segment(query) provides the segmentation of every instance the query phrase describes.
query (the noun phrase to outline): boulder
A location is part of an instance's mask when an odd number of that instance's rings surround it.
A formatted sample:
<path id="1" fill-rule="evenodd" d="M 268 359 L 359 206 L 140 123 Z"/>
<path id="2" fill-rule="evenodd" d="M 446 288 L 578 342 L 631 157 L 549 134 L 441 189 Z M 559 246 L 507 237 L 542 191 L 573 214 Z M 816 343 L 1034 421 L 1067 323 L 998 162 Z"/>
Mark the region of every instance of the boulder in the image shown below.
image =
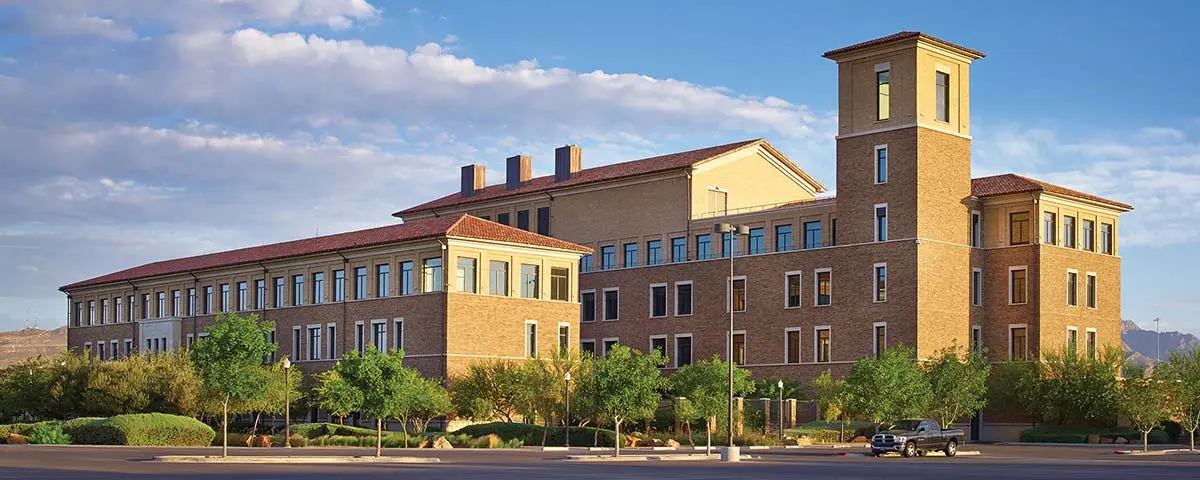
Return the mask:
<path id="1" fill-rule="evenodd" d="M 14 433 L 9 433 L 5 439 L 7 444 L 28 444 L 29 442 L 27 436 L 21 435 Z"/>
<path id="2" fill-rule="evenodd" d="M 656 447 L 660 447 L 665 446 L 665 442 L 663 442 L 663 440 L 656 438 L 652 439 L 650 439 L 649 442 L 650 446 Z"/>
<path id="3" fill-rule="evenodd" d="M 1086 443 L 1091 444 L 1099 444 L 1100 442 L 1100 436 L 1098 435 L 1088 435 L 1086 441 Z"/>
<path id="4" fill-rule="evenodd" d="M 443 437 L 439 437 L 432 443 L 432 448 L 437 449 L 450 449 L 454 448 L 450 441 Z"/>
<path id="5" fill-rule="evenodd" d="M 640 445 L 639 444 L 641 439 L 637 437 L 629 435 L 624 436 L 625 442 L 625 448 L 634 448 Z"/>
<path id="6" fill-rule="evenodd" d="M 667 447 L 680 447 L 681 445 L 679 442 L 673 439 L 669 439 L 663 444 Z"/>
<path id="7" fill-rule="evenodd" d="M 851 443 L 860 444 L 865 444 L 870 443 L 870 440 L 865 436 L 860 436 L 862 435 L 855 437 L 851 442 Z"/>
<path id="8" fill-rule="evenodd" d="M 305 447 L 306 439 L 302 436 L 298 434 L 293 434 L 288 437 L 288 443 L 293 447 Z"/>
<path id="9" fill-rule="evenodd" d="M 271 440 L 270 436 L 264 435 L 254 436 L 251 447 L 267 448 L 271 447 Z"/>
<path id="10" fill-rule="evenodd" d="M 1127 439 L 1123 437 L 1119 437 L 1115 439 L 1114 443 L 1117 444 L 1127 444 L 1129 443 L 1128 439 Z"/>
<path id="11" fill-rule="evenodd" d="M 422 440 L 417 444 L 417 448 L 427 448 L 431 447 L 431 442 L 428 440 Z"/>

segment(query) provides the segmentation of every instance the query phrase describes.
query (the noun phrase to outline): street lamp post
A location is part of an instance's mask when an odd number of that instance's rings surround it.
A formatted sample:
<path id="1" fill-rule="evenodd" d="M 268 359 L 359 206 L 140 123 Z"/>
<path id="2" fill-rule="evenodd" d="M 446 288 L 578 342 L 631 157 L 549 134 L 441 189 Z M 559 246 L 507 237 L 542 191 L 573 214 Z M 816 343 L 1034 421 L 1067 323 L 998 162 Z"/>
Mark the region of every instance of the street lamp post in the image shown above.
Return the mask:
<path id="1" fill-rule="evenodd" d="M 570 417 L 570 389 L 569 385 L 571 380 L 571 374 L 569 371 L 564 374 L 565 386 L 565 414 L 564 418 L 565 432 L 565 445 L 568 449 L 570 446 L 570 426 L 571 422 Z"/>
<path id="2" fill-rule="evenodd" d="M 1161 363 L 1161 326 L 1160 317 L 1157 317 L 1153 320 L 1156 325 L 1156 363 Z"/>
<path id="3" fill-rule="evenodd" d="M 729 365 L 728 374 L 728 402 L 727 406 L 728 416 L 728 441 L 726 461 L 737 461 L 736 453 L 733 436 L 734 406 L 734 361 L 733 354 L 734 308 L 733 298 L 734 294 L 734 261 L 736 250 L 737 236 L 742 235 L 749 235 L 749 227 L 722 223 L 714 224 L 714 233 L 728 234 L 730 238 L 729 245 L 729 251 L 725 253 L 729 256 L 728 300 L 727 304 L 729 312 L 729 328 L 727 332 L 727 360 Z"/>
<path id="4" fill-rule="evenodd" d="M 782 446 L 784 438 L 783 396 L 783 392 L 784 382 L 780 379 L 777 384 L 778 389 L 779 393 L 779 404 L 778 408 L 779 424 L 779 439 Z"/>
<path id="5" fill-rule="evenodd" d="M 291 448 L 290 441 L 290 374 L 291 362 L 287 355 L 282 359 L 282 365 L 285 377 L 285 421 L 284 442 L 285 448 Z"/>

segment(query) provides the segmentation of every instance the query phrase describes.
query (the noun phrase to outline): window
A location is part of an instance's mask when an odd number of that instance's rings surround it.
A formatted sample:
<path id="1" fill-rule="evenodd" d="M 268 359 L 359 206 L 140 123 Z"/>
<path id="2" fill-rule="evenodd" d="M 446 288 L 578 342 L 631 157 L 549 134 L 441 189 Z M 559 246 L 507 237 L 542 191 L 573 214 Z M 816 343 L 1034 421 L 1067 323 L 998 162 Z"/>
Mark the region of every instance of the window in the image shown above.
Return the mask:
<path id="1" fill-rule="evenodd" d="M 733 278 L 731 286 L 732 290 L 732 294 L 729 298 L 729 303 L 726 308 L 731 307 L 733 312 L 745 312 L 747 307 L 746 294 L 746 276 L 739 276 Z"/>
<path id="2" fill-rule="evenodd" d="M 1086 294 L 1087 308 L 1097 308 L 1097 278 L 1096 274 L 1090 272 L 1086 274 Z"/>
<path id="3" fill-rule="evenodd" d="M 362 321 L 355 322 L 355 334 L 354 338 L 355 344 L 355 350 L 361 354 L 364 350 L 364 331 L 365 327 Z"/>
<path id="4" fill-rule="evenodd" d="M 978 248 L 982 247 L 982 224 L 980 211 L 971 211 L 971 246 Z"/>
<path id="5" fill-rule="evenodd" d="M 510 225 L 510 213 L 498 213 L 497 216 L 497 223 L 499 223 L 506 226 Z"/>
<path id="6" fill-rule="evenodd" d="M 1082 220 L 1082 249 L 1089 251 L 1094 251 L 1094 221 L 1085 219 L 1086 220 Z"/>
<path id="7" fill-rule="evenodd" d="M 978 353 L 982 353 L 982 333 L 980 325 L 973 325 L 971 331 L 971 336 L 970 345 L 971 351 Z"/>
<path id="8" fill-rule="evenodd" d="M 805 241 L 804 248 L 807 249 L 819 248 L 822 246 L 821 241 L 822 234 L 820 221 L 804 222 Z"/>
<path id="9" fill-rule="evenodd" d="M 882 184 L 887 183 L 888 175 L 888 149 L 887 145 L 881 145 L 874 148 L 875 184 Z"/>
<path id="10" fill-rule="evenodd" d="M 936 114 L 935 118 L 937 121 L 950 122 L 950 77 L 949 73 L 938 71 L 936 74 L 936 84 L 935 88 L 936 100 Z"/>
<path id="11" fill-rule="evenodd" d="M 372 343 L 379 352 L 387 352 L 387 326 L 385 320 L 372 321 Z"/>
<path id="12" fill-rule="evenodd" d="M 404 326 L 404 319 L 400 318 L 393 319 L 393 332 L 392 336 L 393 344 L 392 342 L 393 349 L 400 350 L 404 349 L 404 335 L 405 331 Z"/>
<path id="13" fill-rule="evenodd" d="M 728 258 L 731 254 L 736 256 L 737 246 L 737 238 L 730 232 L 722 233 L 722 258 Z"/>
<path id="14" fill-rule="evenodd" d="M 570 295 L 569 268 L 551 268 L 551 300 L 560 301 L 569 301 Z"/>
<path id="15" fill-rule="evenodd" d="M 300 355 L 303 341 L 301 329 L 298 325 L 293 328 L 293 333 L 291 357 L 292 360 L 297 361 L 303 360 Z"/>
<path id="16" fill-rule="evenodd" d="M 647 242 L 647 265 L 657 265 L 662 263 L 662 244 L 661 240 L 652 240 Z"/>
<path id="17" fill-rule="evenodd" d="M 1107 223 L 1102 223 L 1100 233 L 1101 239 L 1101 253 L 1106 254 L 1113 254 L 1113 240 L 1112 225 Z"/>
<path id="18" fill-rule="evenodd" d="M 528 210 L 521 210 L 517 212 L 517 228 L 528 231 L 530 228 L 530 216 Z"/>
<path id="19" fill-rule="evenodd" d="M 802 304 L 802 276 L 801 272 L 787 272 L 785 275 L 785 308 L 799 308 Z"/>
<path id="20" fill-rule="evenodd" d="M 708 234 L 704 234 L 696 236 L 696 250 L 697 254 L 696 258 L 699 260 L 706 260 L 711 258 L 711 236 Z"/>
<path id="21" fill-rule="evenodd" d="M 304 293 L 303 283 L 304 284 L 304 275 L 293 275 L 293 299 L 292 306 L 298 306 L 303 305 Z"/>
<path id="22" fill-rule="evenodd" d="M 381 264 L 376 266 L 376 275 L 377 279 L 376 290 L 376 298 L 387 298 L 390 294 L 390 264 Z"/>
<path id="23" fill-rule="evenodd" d="M 885 241 L 888 239 L 887 228 L 887 222 L 888 208 L 887 204 L 877 204 L 875 207 L 875 241 Z"/>
<path id="24" fill-rule="evenodd" d="M 565 355 L 569 352 L 570 338 L 570 326 L 566 323 L 559 323 L 558 330 L 558 350 L 560 355 Z"/>
<path id="25" fill-rule="evenodd" d="M 580 340 L 580 349 L 581 357 L 585 356 L 593 358 L 596 358 L 596 349 L 595 340 L 591 339 L 586 340 Z"/>
<path id="26" fill-rule="evenodd" d="M 1009 341 L 1010 345 L 1009 360 L 1023 361 L 1028 358 L 1028 350 L 1027 327 L 1024 324 L 1020 325 L 1009 325 Z"/>
<path id="27" fill-rule="evenodd" d="M 345 299 L 345 269 L 333 270 L 333 274 L 334 302 L 343 302 Z"/>
<path id="28" fill-rule="evenodd" d="M 602 341 L 602 355 L 606 357 L 608 352 L 617 345 L 619 344 L 619 338 L 603 338 Z"/>
<path id="29" fill-rule="evenodd" d="M 886 347 L 887 331 L 886 322 L 876 322 L 873 326 L 874 333 L 873 340 L 873 352 L 876 358 L 880 358 L 882 355 Z"/>
<path id="30" fill-rule="evenodd" d="M 1067 274 L 1066 295 L 1066 301 L 1068 306 L 1077 306 L 1077 291 L 1078 287 L 1077 280 L 1078 275 L 1076 271 L 1068 270 Z"/>
<path id="31" fill-rule="evenodd" d="M 675 335 L 675 348 L 674 363 L 677 368 L 692 364 L 693 357 L 692 346 L 692 336 L 688 334 Z"/>
<path id="32" fill-rule="evenodd" d="M 171 291 L 172 300 L 171 311 L 170 309 L 171 316 L 181 316 L 182 312 L 182 290 L 176 289 Z"/>
<path id="33" fill-rule="evenodd" d="M 728 193 L 724 191 L 720 190 L 715 187 L 710 187 L 707 192 L 708 210 L 709 213 L 717 214 L 718 216 L 727 214 L 728 204 Z"/>
<path id="34" fill-rule="evenodd" d="M 354 269 L 355 279 L 355 284 L 354 299 L 359 300 L 365 299 L 367 296 L 367 271 L 366 267 L 357 267 Z"/>
<path id="35" fill-rule="evenodd" d="M 1066 348 L 1067 354 L 1073 357 L 1077 355 L 1078 339 L 1078 331 L 1077 327 L 1069 326 L 1068 325 L 1066 335 Z"/>
<path id="36" fill-rule="evenodd" d="M 876 72 L 876 78 L 877 94 L 876 98 L 877 116 L 877 121 L 888 120 L 890 112 L 889 83 L 890 71 L 886 69 Z"/>
<path id="37" fill-rule="evenodd" d="M 873 275 L 874 292 L 873 301 L 876 303 L 886 302 L 887 278 L 887 267 L 886 263 L 874 264 L 874 277 Z"/>
<path id="38" fill-rule="evenodd" d="M 220 284 L 220 305 L 219 307 L 221 312 L 230 312 L 230 294 L 231 292 L 229 284 Z"/>
<path id="39" fill-rule="evenodd" d="M 88 310 L 87 323 L 89 326 L 95 324 L 96 312 L 96 306 L 95 301 L 88 301 Z"/>
<path id="40" fill-rule="evenodd" d="M 509 281 L 508 270 L 508 263 L 503 261 L 490 261 L 489 266 L 489 293 L 492 295 L 509 296 L 509 292 L 508 279 Z"/>
<path id="41" fill-rule="evenodd" d="M 1025 304 L 1027 301 L 1027 270 L 1023 265 L 1022 267 L 1010 267 L 1009 276 L 1009 304 Z"/>
<path id="42" fill-rule="evenodd" d="M 1043 219 L 1043 232 L 1042 243 L 1049 244 L 1056 244 L 1057 242 L 1056 214 L 1048 212 L 1044 212 Z"/>
<path id="43" fill-rule="evenodd" d="M 108 317 L 109 311 L 108 307 L 109 303 L 108 299 L 102 299 L 100 309 L 100 322 L 102 325 L 108 323 Z"/>
<path id="44" fill-rule="evenodd" d="M 688 239 L 683 238 L 683 236 L 678 236 L 675 238 L 671 239 L 671 262 L 688 262 Z"/>
<path id="45" fill-rule="evenodd" d="M 325 288 L 324 284 L 325 278 L 324 272 L 315 272 L 313 275 L 313 294 L 312 296 L 314 304 L 320 304 L 324 303 L 324 298 Z"/>
<path id="46" fill-rule="evenodd" d="M 151 308 L 151 294 L 143 294 L 141 307 L 142 313 L 142 319 L 146 319 L 150 318 Z M 92 323 L 91 316 L 90 314 L 88 321 L 89 325 Z"/>
<path id="47" fill-rule="evenodd" d="M 260 279 L 255 281 L 256 295 L 256 299 L 255 308 L 260 310 L 266 308 L 266 283 L 265 279 Z"/>
<path id="48" fill-rule="evenodd" d="M 609 270 L 615 268 L 615 246 L 601 246 L 601 270 Z"/>
<path id="49" fill-rule="evenodd" d="M 83 302 L 76 302 L 75 305 L 74 324 L 76 327 L 83 326 L 82 322 L 83 320 Z"/>
<path id="50" fill-rule="evenodd" d="M 336 328 L 335 324 L 327 324 L 327 337 L 326 342 L 328 346 L 328 354 L 326 358 L 331 359 L 337 359 L 336 348 Z"/>
<path id="51" fill-rule="evenodd" d="M 476 274 L 477 260 L 473 258 L 459 257 L 457 260 L 456 287 L 459 292 L 472 293 L 477 293 L 477 278 Z"/>
<path id="52" fill-rule="evenodd" d="M 124 356 L 127 357 L 131 356 L 133 353 L 133 343 L 132 339 L 124 339 Z"/>
<path id="53" fill-rule="evenodd" d="M 166 292 L 156 292 L 156 300 L 157 300 L 155 313 L 157 318 L 161 318 L 166 316 Z"/>
<path id="54" fill-rule="evenodd" d="M 830 239 L 829 246 L 833 246 L 837 245 L 837 218 L 832 218 L 831 221 L 831 235 Z"/>
<path id="55" fill-rule="evenodd" d="M 749 240 L 747 248 L 748 249 L 747 254 L 752 255 L 762 254 L 766 252 L 765 245 L 765 228 L 753 228 L 749 230 Z"/>
<path id="56" fill-rule="evenodd" d="M 797 364 L 801 362 L 801 331 L 797 328 L 785 329 L 785 363 L 792 364 Z"/>
<path id="57" fill-rule="evenodd" d="M 668 357 L 667 350 L 667 335 L 655 335 L 650 337 L 650 348 L 649 352 L 654 352 L 652 351 L 658 350 L 664 357 Z"/>
<path id="58" fill-rule="evenodd" d="M 1071 248 L 1076 248 L 1075 217 L 1069 216 L 1063 216 L 1063 246 Z"/>
<path id="59" fill-rule="evenodd" d="M 123 315 L 123 299 L 120 297 L 114 297 L 114 310 L 113 323 L 120 323 Z M 194 289 L 189 289 L 189 293 L 190 291 L 194 298 Z M 190 312 L 189 315 L 193 315 Z"/>
<path id="60" fill-rule="evenodd" d="M 978 268 L 972 268 L 971 279 L 972 305 L 977 306 L 982 306 L 982 291 L 983 285 L 982 270 Z"/>
<path id="61" fill-rule="evenodd" d="M 307 329 L 308 330 L 307 355 L 307 360 L 320 360 L 322 357 L 322 344 L 321 331 L 322 329 L 320 325 L 313 326 L 309 325 Z"/>
<path id="62" fill-rule="evenodd" d="M 128 309 L 126 313 L 126 322 L 133 322 L 135 314 L 134 315 L 135 305 L 135 296 L 130 294 L 127 298 L 127 305 Z"/>
<path id="63" fill-rule="evenodd" d="M 1095 360 L 1097 353 L 1097 331 L 1092 328 L 1088 328 L 1085 335 L 1086 347 L 1086 352 L 1088 359 Z"/>
<path id="64" fill-rule="evenodd" d="M 628 243 L 624 245 L 624 260 L 623 267 L 632 267 L 638 265 L 638 245 L 635 243 Z"/>
<path id="65" fill-rule="evenodd" d="M 693 285 L 691 281 L 675 282 L 675 316 L 688 316 L 692 315 L 693 309 Z"/>
<path id="66" fill-rule="evenodd" d="M 106 351 L 105 344 L 102 340 L 96 344 L 98 358 L 101 362 L 106 360 Z"/>
<path id="67" fill-rule="evenodd" d="M 619 290 L 615 288 L 603 289 L 603 305 L 604 315 L 603 320 L 610 321 L 618 320 L 619 310 Z"/>
<path id="68" fill-rule="evenodd" d="M 279 308 L 284 307 L 285 300 L 285 281 L 284 277 L 276 277 L 274 280 L 274 307 Z"/>
<path id="69" fill-rule="evenodd" d="M 581 322 L 586 323 L 594 322 L 596 318 L 596 294 L 594 290 L 590 291 L 584 291 L 580 293 L 581 302 Z"/>
<path id="70" fill-rule="evenodd" d="M 650 286 L 650 318 L 661 318 L 667 316 L 667 284 L 656 284 Z"/>
<path id="71" fill-rule="evenodd" d="M 248 310 L 248 283 L 244 281 L 237 283 L 237 292 L 238 296 L 237 303 L 237 311 L 243 311 Z"/>
<path id="72" fill-rule="evenodd" d="M 525 346 L 524 350 L 526 358 L 536 358 L 538 354 L 537 341 L 537 325 L 536 321 L 526 321 L 525 326 Z"/>
<path id="73" fill-rule="evenodd" d="M 1022 245 L 1030 243 L 1030 225 L 1029 212 L 1016 212 L 1010 214 L 1010 245 Z"/>
<path id="74" fill-rule="evenodd" d="M 440 258 L 431 258 L 423 260 L 423 285 L 425 293 L 438 292 L 442 292 L 444 282 L 442 268 L 443 270 L 442 259 Z"/>
<path id="75" fill-rule="evenodd" d="M 204 286 L 204 311 L 205 315 L 213 313 L 213 286 Z"/>
<path id="76" fill-rule="evenodd" d="M 539 273 L 539 267 L 535 265 L 521 264 L 521 297 L 526 298 L 535 299 L 540 298 Z"/>
<path id="77" fill-rule="evenodd" d="M 276 357 L 276 353 L 279 347 L 276 345 L 276 331 L 273 329 L 266 333 L 265 338 L 266 342 L 276 348 L 272 349 L 270 353 L 264 357 L 264 363 L 273 363 L 277 360 Z"/>
<path id="78" fill-rule="evenodd" d="M 405 261 L 400 263 L 400 284 L 399 295 L 412 295 L 415 290 L 414 286 L 413 267 L 413 261 Z"/>
<path id="79" fill-rule="evenodd" d="M 776 237 L 775 249 L 780 252 L 793 250 L 793 230 L 792 225 L 788 224 L 789 225 L 780 225 L 775 227 Z"/>
<path id="80" fill-rule="evenodd" d="M 188 316 L 196 316 L 196 293 L 197 293 L 195 288 L 190 288 L 186 291 L 188 292 L 187 311 Z M 120 297 L 117 300 L 118 306 L 118 310 L 120 307 Z"/>
<path id="81" fill-rule="evenodd" d="M 733 362 L 737 365 L 746 365 L 745 338 L 745 332 L 734 332 L 732 336 L 732 342 Z"/>
<path id="82" fill-rule="evenodd" d="M 815 297 L 815 306 L 827 306 L 831 305 L 831 269 L 820 269 L 815 271 L 815 279 L 814 283 Z"/>
<path id="83" fill-rule="evenodd" d="M 537 233 L 542 235 L 549 236 L 551 235 L 550 224 L 551 226 L 550 207 L 539 207 L 537 210 Z"/>
<path id="84" fill-rule="evenodd" d="M 580 269 L 581 273 L 587 273 L 593 271 L 593 254 L 586 254 L 581 257 L 580 262 Z"/>
<path id="85" fill-rule="evenodd" d="M 831 329 L 827 326 L 821 326 L 814 329 L 814 361 L 820 363 L 827 363 L 831 361 Z"/>

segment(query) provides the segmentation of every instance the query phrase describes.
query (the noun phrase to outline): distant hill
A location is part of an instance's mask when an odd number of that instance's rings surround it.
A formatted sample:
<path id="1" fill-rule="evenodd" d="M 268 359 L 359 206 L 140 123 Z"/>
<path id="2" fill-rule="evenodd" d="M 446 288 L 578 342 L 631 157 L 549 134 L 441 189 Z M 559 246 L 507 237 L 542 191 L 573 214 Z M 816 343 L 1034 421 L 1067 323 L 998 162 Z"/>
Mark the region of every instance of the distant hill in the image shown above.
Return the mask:
<path id="1" fill-rule="evenodd" d="M 1172 331 L 1161 332 L 1161 338 L 1156 331 L 1142 329 L 1134 322 L 1126 320 L 1122 322 L 1122 340 L 1129 360 L 1135 364 L 1144 365 L 1154 365 L 1155 361 L 1157 348 L 1161 347 L 1160 357 L 1163 361 L 1167 360 L 1171 352 L 1179 352 L 1188 351 L 1200 347 L 1200 338 L 1191 334 Z"/>
<path id="2" fill-rule="evenodd" d="M 52 330 L 44 330 L 33 328 L 4 332 L 0 332 L 0 368 L 19 363 L 23 360 L 41 355 L 51 356 L 56 355 L 66 348 L 67 336 L 67 327 L 65 326 Z"/>

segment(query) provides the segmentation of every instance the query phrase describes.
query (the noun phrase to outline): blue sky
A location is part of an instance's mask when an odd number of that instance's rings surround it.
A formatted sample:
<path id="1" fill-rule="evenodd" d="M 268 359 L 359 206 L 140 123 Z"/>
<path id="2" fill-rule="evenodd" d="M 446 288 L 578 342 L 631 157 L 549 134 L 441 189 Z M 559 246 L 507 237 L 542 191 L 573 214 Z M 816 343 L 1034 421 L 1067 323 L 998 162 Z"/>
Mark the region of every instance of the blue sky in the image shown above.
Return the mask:
<path id="1" fill-rule="evenodd" d="M 1137 209 L 1122 222 L 1123 316 L 1144 324 L 1161 315 L 1163 328 L 1200 333 L 1200 300 L 1189 287 L 1200 264 L 1200 97 L 1194 93 L 1198 66 L 1189 33 L 1200 9 L 1184 2 L 1137 6 L 1118 2 L 968 2 L 949 10 L 944 2 L 471 2 L 406 2 L 351 0 L 178 0 L 166 8 L 139 0 L 0 1 L 0 191 L 0 329 L 19 328 L 35 317 L 42 327 L 64 324 L 66 307 L 59 285 L 150 261 L 371 226 L 391 221 L 389 212 L 453 191 L 462 163 L 488 162 L 494 183 L 508 154 L 529 153 L 544 174 L 554 145 L 580 143 L 588 166 L 763 136 L 828 185 L 834 184 L 835 67 L 821 52 L 902 30 L 919 30 L 988 53 L 972 67 L 974 175 L 1014 171 L 1133 204 Z"/>

